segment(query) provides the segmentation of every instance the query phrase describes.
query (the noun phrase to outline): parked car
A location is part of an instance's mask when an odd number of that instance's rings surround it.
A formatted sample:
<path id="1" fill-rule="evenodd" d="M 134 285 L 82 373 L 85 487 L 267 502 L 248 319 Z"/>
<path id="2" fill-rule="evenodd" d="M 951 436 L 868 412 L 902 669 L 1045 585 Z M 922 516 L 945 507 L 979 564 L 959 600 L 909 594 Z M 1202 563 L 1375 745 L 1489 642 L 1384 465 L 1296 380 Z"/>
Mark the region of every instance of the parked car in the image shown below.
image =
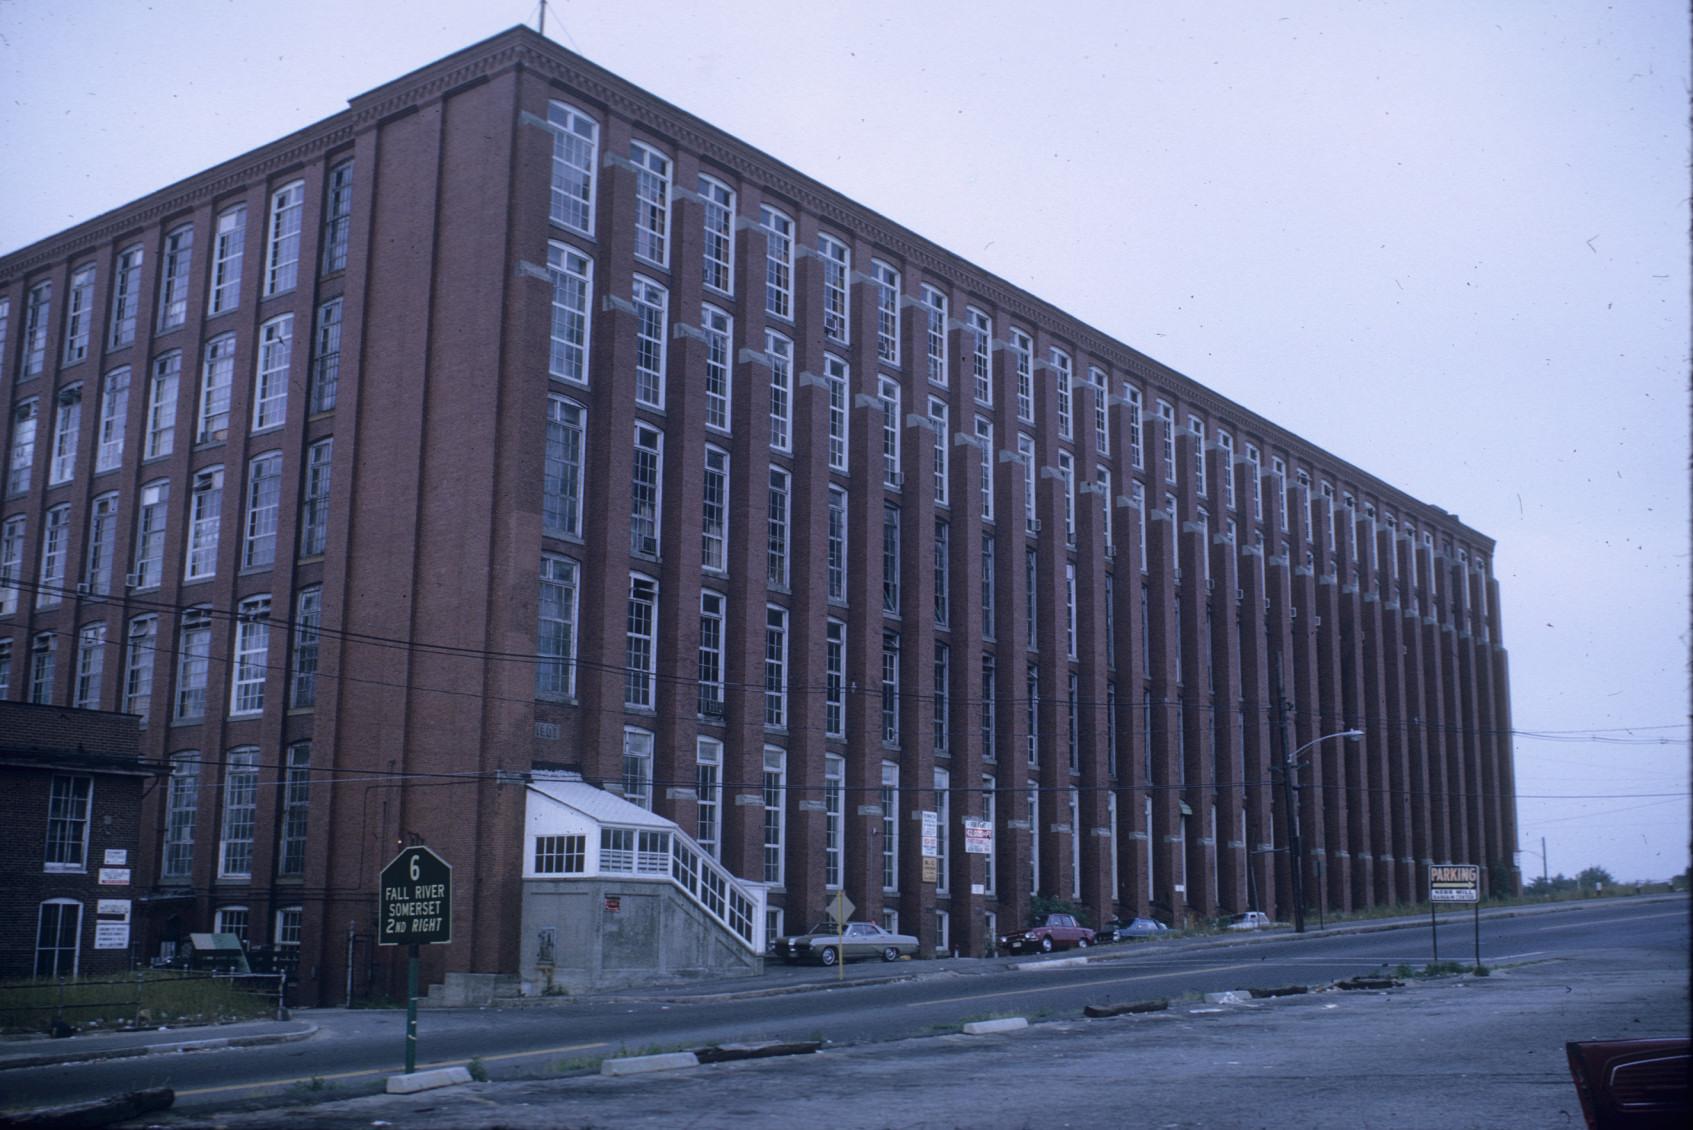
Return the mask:
<path id="1" fill-rule="evenodd" d="M 1136 917 L 1126 921 L 1114 917 L 1095 932 L 1095 943 L 1105 943 L 1128 939 L 1149 938 L 1172 932 L 1169 927 L 1159 920 L 1143 917 Z"/>
<path id="2" fill-rule="evenodd" d="M 1265 912 L 1249 911 L 1232 917 L 1226 928 L 1232 931 L 1243 931 L 1265 929 L 1274 926 L 1274 922 Z"/>
<path id="3" fill-rule="evenodd" d="M 1051 913 L 1037 917 L 1033 924 L 1021 930 L 1004 935 L 998 939 L 999 947 L 1012 953 L 1027 952 L 1051 952 L 1056 949 L 1085 948 L 1094 942 L 1094 931 L 1079 924 L 1073 915 L 1063 913 Z"/>
<path id="4" fill-rule="evenodd" d="M 879 925 L 868 922 L 848 922 L 842 929 L 833 920 L 826 920 L 804 934 L 784 936 L 776 939 L 772 949 L 776 956 L 791 964 L 813 959 L 828 967 L 844 959 L 878 957 L 887 963 L 917 953 L 919 942 L 916 937 L 887 931 Z"/>

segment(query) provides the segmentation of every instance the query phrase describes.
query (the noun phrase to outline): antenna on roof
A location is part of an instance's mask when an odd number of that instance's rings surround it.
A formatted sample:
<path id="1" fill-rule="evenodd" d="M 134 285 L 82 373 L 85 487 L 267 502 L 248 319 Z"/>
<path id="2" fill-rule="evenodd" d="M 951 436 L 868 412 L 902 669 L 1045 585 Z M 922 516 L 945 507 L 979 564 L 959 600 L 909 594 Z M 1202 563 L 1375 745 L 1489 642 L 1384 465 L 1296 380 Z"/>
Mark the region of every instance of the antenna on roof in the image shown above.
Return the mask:
<path id="1" fill-rule="evenodd" d="M 545 35 L 545 24 L 547 5 L 546 0 L 540 0 L 539 7 L 538 33 L 544 37 Z"/>

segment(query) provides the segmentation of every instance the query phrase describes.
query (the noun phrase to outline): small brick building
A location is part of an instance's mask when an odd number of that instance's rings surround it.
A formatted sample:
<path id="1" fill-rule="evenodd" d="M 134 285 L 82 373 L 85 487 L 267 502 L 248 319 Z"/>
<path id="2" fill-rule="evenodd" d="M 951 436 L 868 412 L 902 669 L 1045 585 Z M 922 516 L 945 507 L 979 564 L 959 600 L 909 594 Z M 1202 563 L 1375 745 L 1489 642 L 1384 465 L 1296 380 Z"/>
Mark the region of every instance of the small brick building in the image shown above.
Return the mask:
<path id="1" fill-rule="evenodd" d="M 137 719 L 116 713 L 0 701 L 0 882 L 0 978 L 96 974 L 130 968 L 142 797 L 154 773 L 139 760 Z"/>

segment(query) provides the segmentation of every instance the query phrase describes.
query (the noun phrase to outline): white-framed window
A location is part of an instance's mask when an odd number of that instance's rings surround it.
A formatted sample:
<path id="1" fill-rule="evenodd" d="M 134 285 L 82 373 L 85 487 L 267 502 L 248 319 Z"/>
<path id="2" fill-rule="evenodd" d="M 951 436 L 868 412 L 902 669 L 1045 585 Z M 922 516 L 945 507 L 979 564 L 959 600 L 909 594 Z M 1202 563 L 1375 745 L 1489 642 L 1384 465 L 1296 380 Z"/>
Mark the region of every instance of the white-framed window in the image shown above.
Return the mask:
<path id="1" fill-rule="evenodd" d="M 159 302 L 159 327 L 162 332 L 180 326 L 186 321 L 188 291 L 192 263 L 193 229 L 191 225 L 183 225 L 166 234 L 162 248 Z"/>
<path id="2" fill-rule="evenodd" d="M 713 858 L 720 858 L 721 836 L 722 773 L 723 743 L 711 737 L 699 736 L 696 741 L 696 789 L 697 811 L 695 838 L 703 850 Z"/>
<path id="3" fill-rule="evenodd" d="M 172 351 L 154 360 L 150 372 L 148 392 L 147 429 L 143 457 L 150 460 L 170 455 L 173 450 L 181 363 L 181 351 Z"/>
<path id="4" fill-rule="evenodd" d="M 567 244 L 555 241 L 549 244 L 548 272 L 552 285 L 549 361 L 549 373 L 555 378 L 579 384 L 587 384 L 591 325 L 590 312 L 594 261 Z"/>
<path id="5" fill-rule="evenodd" d="M 71 898 L 53 898 L 39 903 L 34 960 L 34 975 L 38 978 L 60 978 L 78 976 L 83 906 L 81 902 Z"/>
<path id="6" fill-rule="evenodd" d="M 832 354 L 824 354 L 824 374 L 828 398 L 828 464 L 831 470 L 845 473 L 849 467 L 849 368 L 844 360 Z"/>
<path id="7" fill-rule="evenodd" d="M 36 605 L 39 610 L 59 606 L 65 593 L 69 537 L 70 505 L 65 503 L 50 508 L 45 514 Z"/>
<path id="8" fill-rule="evenodd" d="M 947 628 L 950 623 L 950 525 L 946 520 L 937 518 L 934 524 L 932 554 L 934 597 L 934 620 L 938 627 Z"/>
<path id="9" fill-rule="evenodd" d="M 847 629 L 845 622 L 834 618 L 828 618 L 825 628 L 825 651 L 824 726 L 826 737 L 844 738 L 846 733 L 846 651 Z"/>
<path id="10" fill-rule="evenodd" d="M 599 125 L 591 118 L 567 103 L 552 100 L 549 104 L 547 123 L 553 135 L 550 217 L 553 222 L 591 236 L 593 231 Z"/>
<path id="11" fill-rule="evenodd" d="M 881 810 L 881 883 L 884 893 L 897 893 L 899 889 L 899 768 L 897 764 L 883 761 L 881 768 L 879 801 Z"/>
<path id="12" fill-rule="evenodd" d="M 316 703 L 316 677 L 319 666 L 322 607 L 322 589 L 319 584 L 302 588 L 296 595 L 293 624 L 293 644 L 289 672 L 289 705 L 296 710 L 315 708 Z"/>
<path id="13" fill-rule="evenodd" d="M 656 650 L 658 603 L 658 584 L 655 579 L 632 572 L 627 603 L 624 678 L 624 703 L 627 707 L 650 709 L 655 707 L 656 681 Z"/>
<path id="14" fill-rule="evenodd" d="M 823 794 L 825 819 L 824 854 L 825 888 L 832 890 L 838 889 L 842 886 L 845 830 L 844 796 L 845 776 L 844 758 L 835 754 L 826 754 L 824 758 L 824 783 Z"/>
<path id="15" fill-rule="evenodd" d="M 885 614 L 899 616 L 901 608 L 901 551 L 900 508 L 892 504 L 884 504 L 882 530 L 883 598 L 883 610 Z"/>
<path id="16" fill-rule="evenodd" d="M 1039 894 L 1040 857 L 1040 844 L 1041 840 L 1039 820 L 1039 787 L 1037 782 L 1031 780 L 1027 782 L 1026 797 L 1026 818 L 1032 831 L 1030 838 L 1030 894 Z M 1151 801 L 1149 797 L 1147 803 L 1150 807 Z M 1148 852 L 1149 860 L 1152 853 Z"/>
<path id="17" fill-rule="evenodd" d="M 1331 482 L 1322 481 L 1319 486 L 1327 547 L 1331 552 L 1337 548 L 1335 511 L 1335 488 Z"/>
<path id="18" fill-rule="evenodd" d="M 767 582 L 779 588 L 786 588 L 789 582 L 791 539 L 791 476 L 786 470 L 773 465 L 769 470 L 767 501 Z"/>
<path id="19" fill-rule="evenodd" d="M 1071 830 L 1069 837 L 1071 852 L 1071 874 L 1072 882 L 1071 897 L 1077 899 L 1081 898 L 1081 840 L 1079 818 L 1079 794 L 1075 786 L 1068 789 L 1068 803 L 1069 823 Z"/>
<path id="20" fill-rule="evenodd" d="M 338 393 L 341 346 L 343 299 L 338 296 L 320 304 L 316 317 L 316 332 L 313 340 L 308 397 L 308 411 L 314 415 L 334 410 Z"/>
<path id="21" fill-rule="evenodd" d="M 1175 409 L 1169 402 L 1161 399 L 1156 402 L 1156 413 L 1162 423 L 1161 434 L 1161 442 L 1165 481 L 1174 482 L 1176 478 Z"/>
<path id="22" fill-rule="evenodd" d="M 0 639 L 0 701 L 5 701 L 9 696 L 12 679 L 13 661 L 13 643 L 11 639 Z"/>
<path id="23" fill-rule="evenodd" d="M 881 663 L 881 738 L 884 745 L 895 746 L 899 744 L 901 731 L 900 718 L 900 664 L 901 638 L 898 632 L 883 632 Z"/>
<path id="24" fill-rule="evenodd" d="M 303 929 L 303 906 L 296 905 L 278 908 L 275 914 L 272 940 L 275 947 L 284 952 L 298 953 Z"/>
<path id="25" fill-rule="evenodd" d="M 1284 535 L 1288 532 L 1289 523 L 1288 519 L 1287 496 L 1288 481 L 1286 460 L 1281 455 L 1272 455 L 1271 460 L 1272 473 L 1277 477 L 1274 486 L 1281 528 Z"/>
<path id="26" fill-rule="evenodd" d="M 790 339 L 767 329 L 765 337 L 765 349 L 770 365 L 770 445 L 774 451 L 789 452 L 792 446 L 793 379 L 793 344 Z"/>
<path id="27" fill-rule="evenodd" d="M 978 414 L 974 419 L 974 429 L 981 471 L 980 498 L 982 519 L 991 522 L 994 518 L 993 470 L 995 449 L 994 444 L 994 428 L 991 418 Z"/>
<path id="28" fill-rule="evenodd" d="M 725 184 L 701 173 L 698 180 L 698 194 L 703 207 L 703 282 L 706 288 L 728 295 L 734 292 L 734 230 L 736 214 L 736 193 Z"/>
<path id="29" fill-rule="evenodd" d="M 878 360 L 893 366 L 900 364 L 901 273 L 891 265 L 881 260 L 872 259 L 872 277 L 877 290 L 877 314 L 876 323 Z"/>
<path id="30" fill-rule="evenodd" d="M 938 832 L 937 841 L 938 854 L 936 894 L 945 894 L 949 885 L 949 856 L 951 829 L 950 810 L 950 772 L 943 768 L 936 768 L 932 771 Z M 943 950 L 947 944 L 945 937 L 941 935 L 937 940 Z"/>
<path id="31" fill-rule="evenodd" d="M 706 358 L 704 380 L 706 404 L 705 422 L 707 427 L 725 433 L 731 428 L 732 396 L 733 323 L 732 316 L 712 305 L 702 305 L 701 328 L 706 337 Z"/>
<path id="32" fill-rule="evenodd" d="M 1295 473 L 1299 490 L 1298 495 L 1302 513 L 1302 525 L 1303 537 L 1309 544 L 1313 539 L 1313 510 L 1310 472 L 1305 467 L 1298 467 Z"/>
<path id="33" fill-rule="evenodd" d="M 760 209 L 760 225 L 766 235 L 765 310 L 771 316 L 791 321 L 794 317 L 793 304 L 794 223 L 790 217 L 769 205 L 762 205 Z"/>
<path id="34" fill-rule="evenodd" d="M 259 750 L 248 747 L 229 751 L 226 757 L 218 872 L 219 877 L 229 878 L 251 877 L 252 871 L 257 795 Z M 220 932 L 233 932 L 225 921 L 219 928 Z"/>
<path id="35" fill-rule="evenodd" d="M 634 727 L 625 727 L 624 732 L 622 766 L 622 782 L 625 800 L 650 811 L 652 803 L 654 735 L 649 731 Z"/>
<path id="36" fill-rule="evenodd" d="M 937 641 L 934 646 L 933 661 L 932 706 L 932 748 L 938 755 L 947 756 L 950 752 L 950 723 L 949 700 L 950 676 L 950 647 L 946 643 Z"/>
<path id="37" fill-rule="evenodd" d="M 82 388 L 78 385 L 59 390 L 48 480 L 49 485 L 69 482 L 74 476 L 80 431 Z"/>
<path id="38" fill-rule="evenodd" d="M 1038 531 L 1036 512 L 1036 456 L 1034 438 L 1026 433 L 1019 433 L 1017 439 L 1018 453 L 1022 468 L 1024 487 L 1024 508 L 1026 532 L 1032 534 Z"/>
<path id="39" fill-rule="evenodd" d="M 280 426 L 285 422 L 292 350 L 292 313 L 267 321 L 261 328 L 256 372 L 252 428 L 256 431 Z"/>
<path id="40" fill-rule="evenodd" d="M 302 492 L 300 531 L 300 557 L 320 556 L 325 552 L 331 501 L 333 450 L 333 437 L 327 437 L 313 443 L 307 448 L 305 474 Z"/>
<path id="41" fill-rule="evenodd" d="M 1235 446 L 1233 436 L 1229 433 L 1219 429 L 1216 438 L 1218 446 L 1223 452 L 1220 469 L 1222 476 L 1224 501 L 1227 509 L 1235 509 L 1235 487 L 1233 471 Z"/>
<path id="42" fill-rule="evenodd" d="M 1039 669 L 1037 664 L 1030 663 L 1026 669 L 1026 699 L 1025 706 L 1027 730 L 1027 759 L 1030 766 L 1038 765 L 1039 714 Z"/>
<path id="43" fill-rule="evenodd" d="M 586 410 L 577 402 L 559 395 L 550 395 L 543 468 L 543 532 L 554 537 L 581 537 L 582 487 L 584 475 Z"/>
<path id="44" fill-rule="evenodd" d="M 55 682 L 56 666 L 57 635 L 50 631 L 37 634 L 31 643 L 31 664 L 28 702 L 45 705 L 52 703 Z"/>
<path id="45" fill-rule="evenodd" d="M 966 324 L 970 339 L 972 376 L 974 397 L 978 403 L 989 406 L 993 405 L 992 344 L 992 320 L 986 313 L 974 307 L 966 307 Z"/>
<path id="46" fill-rule="evenodd" d="M 1067 674 L 1067 725 L 1066 732 L 1068 752 L 1068 764 L 1071 771 L 1076 773 L 1080 768 L 1079 737 L 1079 677 L 1076 672 L 1070 670 Z"/>
<path id="47" fill-rule="evenodd" d="M 339 162 L 330 169 L 327 179 L 323 222 L 324 228 L 322 244 L 322 272 L 327 275 L 345 270 L 350 240 L 350 231 L 353 195 L 354 160 L 349 158 Z"/>
<path id="48" fill-rule="evenodd" d="M 547 699 L 573 699 L 575 695 L 578 565 L 573 559 L 554 554 L 543 553 L 540 561 L 537 642 L 536 696 Z"/>
<path id="49" fill-rule="evenodd" d="M 663 434 L 657 429 L 638 421 L 634 428 L 634 451 L 630 497 L 631 505 L 631 552 L 644 557 L 658 557 L 660 550 L 660 525 L 663 455 Z"/>
<path id="50" fill-rule="evenodd" d="M 1207 478 L 1205 471 L 1206 426 L 1200 417 L 1190 414 L 1188 418 L 1188 430 L 1193 437 L 1195 489 L 1196 494 L 1202 497 L 1207 494 Z"/>
<path id="51" fill-rule="evenodd" d="M 268 452 L 256 457 L 249 462 L 245 520 L 243 534 L 242 565 L 244 569 L 268 568 L 274 563 L 282 471 L 282 452 Z"/>
<path id="52" fill-rule="evenodd" d="M 1067 440 L 1073 440 L 1073 369 L 1070 355 L 1055 347 L 1049 350 L 1049 363 L 1053 370 L 1055 378 L 1057 408 L 1060 438 Z"/>
<path id="53" fill-rule="evenodd" d="M 826 539 L 826 569 L 827 599 L 832 602 L 843 603 L 847 600 L 848 580 L 848 496 L 844 489 L 831 484 L 828 497 Z"/>
<path id="54" fill-rule="evenodd" d="M 702 568 L 716 572 L 726 571 L 728 562 L 728 523 L 730 455 L 726 450 L 707 444 L 705 451 L 702 491 Z"/>
<path id="55" fill-rule="evenodd" d="M 700 595 L 700 624 L 698 654 L 698 712 L 710 721 L 723 721 L 726 711 L 725 688 L 725 629 L 727 597 L 712 589 L 702 589 Z"/>
<path id="56" fill-rule="evenodd" d="M 31 483 L 39 414 L 38 403 L 34 398 L 21 402 L 13 411 L 12 441 L 8 466 L 7 490 L 8 494 L 19 494 L 29 491 Z"/>
<path id="57" fill-rule="evenodd" d="M 921 289 L 922 302 L 926 313 L 926 354 L 928 379 L 932 383 L 945 386 L 949 380 L 946 350 L 946 339 L 948 304 L 947 296 L 937 288 L 925 283 Z"/>
<path id="58" fill-rule="evenodd" d="M 304 192 L 304 181 L 295 181 L 276 190 L 271 197 L 264 292 L 267 297 L 294 289 L 297 279 Z"/>
<path id="59" fill-rule="evenodd" d="M 1073 546 L 1076 542 L 1076 490 L 1074 458 L 1069 452 L 1060 450 L 1057 454 L 1058 467 L 1065 494 L 1064 507 L 1066 544 Z"/>
<path id="60" fill-rule="evenodd" d="M 658 283 L 637 275 L 633 281 L 632 295 L 636 316 L 635 399 L 636 405 L 663 410 L 665 399 L 666 344 L 668 306 L 668 292 Z"/>
<path id="61" fill-rule="evenodd" d="M 263 712 L 268 662 L 270 599 L 267 594 L 243 599 L 237 609 L 233 671 L 230 690 L 230 716 L 256 715 Z"/>
<path id="62" fill-rule="evenodd" d="M 1065 568 L 1066 636 L 1066 655 L 1073 660 L 1078 657 L 1077 642 L 1077 582 L 1076 567 L 1074 561 L 1066 561 Z"/>
<path id="63" fill-rule="evenodd" d="M 74 685 L 71 704 L 74 708 L 96 710 L 100 708 L 107 630 L 105 623 L 94 623 L 82 627 L 78 634 Z"/>
<path id="64" fill-rule="evenodd" d="M 27 518 L 22 515 L 14 515 L 6 518 L 0 526 L 0 615 L 10 615 L 15 613 L 19 606 L 20 583 L 23 573 L 24 546 L 27 529 Z"/>
<path id="65" fill-rule="evenodd" d="M 121 709 L 125 712 L 138 715 L 145 726 L 150 711 L 157 644 L 158 617 L 154 614 L 145 614 L 134 618 L 129 622 L 126 635 L 125 678 Z"/>
<path id="66" fill-rule="evenodd" d="M 1032 338 L 1022 330 L 1012 328 L 1010 342 L 1014 362 L 1018 420 L 1032 424 L 1035 420 L 1034 377 L 1034 344 Z"/>
<path id="67" fill-rule="evenodd" d="M 108 323 L 108 344 L 113 350 L 132 344 L 135 336 L 139 309 L 140 281 L 144 252 L 142 245 L 136 245 L 119 252 L 114 269 L 110 316 Z M 3 335 L 0 335 L 0 348 L 3 348 Z"/>
<path id="68" fill-rule="evenodd" d="M 166 480 L 157 480 L 144 485 L 139 493 L 136 538 L 132 575 L 130 579 L 132 588 L 147 589 L 156 587 L 161 583 L 169 500 L 170 483 Z"/>
<path id="69" fill-rule="evenodd" d="M 1247 442 L 1244 449 L 1250 477 L 1253 515 L 1254 519 L 1261 521 L 1263 517 L 1262 456 L 1260 449 L 1255 443 Z"/>
<path id="70" fill-rule="evenodd" d="M 997 782 L 994 776 L 985 774 L 982 778 L 982 818 L 990 831 L 988 838 L 988 851 L 984 859 L 984 894 L 991 895 L 996 894 L 997 850 Z M 991 938 L 995 936 L 994 915 L 989 912 L 986 934 Z"/>
<path id="71" fill-rule="evenodd" d="M 850 342 L 850 300 L 851 252 L 845 243 L 827 234 L 818 233 L 817 252 L 822 265 L 823 299 L 823 324 L 825 336 L 833 342 L 844 345 Z"/>
<path id="72" fill-rule="evenodd" d="M 5 363 L 8 352 L 11 305 L 9 298 L 0 297 L 0 376 L 5 373 Z"/>
<path id="73" fill-rule="evenodd" d="M 1132 465 L 1137 468 L 1145 468 L 1142 420 L 1142 393 L 1131 384 L 1124 382 L 1121 387 L 1121 398 L 1127 409 L 1125 416 L 1128 433 Z"/>
<path id="74" fill-rule="evenodd" d="M 167 881 L 188 879 L 191 875 L 197 816 L 200 760 L 197 752 L 185 752 L 171 755 L 161 867 L 161 877 Z"/>
<path id="75" fill-rule="evenodd" d="M 239 204 L 222 212 L 217 219 L 214 234 L 211 281 L 207 314 L 213 316 L 238 307 L 243 259 L 246 210 L 245 204 Z"/>
<path id="76" fill-rule="evenodd" d="M 933 488 L 934 500 L 938 505 L 945 506 L 949 504 L 949 450 L 950 428 L 948 405 L 943 399 L 931 396 L 928 400 L 928 416 L 931 426 L 934 455 L 933 478 Z"/>
<path id="77" fill-rule="evenodd" d="M 103 379 L 95 465 L 95 473 L 116 469 L 121 463 L 125 439 L 130 381 L 130 367 L 124 366 L 108 372 Z"/>
<path id="78" fill-rule="evenodd" d="M 984 760 L 989 762 L 997 760 L 997 658 L 991 653 L 983 653 L 981 659 L 980 682 L 980 725 Z"/>
<path id="79" fill-rule="evenodd" d="M 670 159 L 650 146 L 638 141 L 632 141 L 630 155 L 635 184 L 635 224 L 634 255 L 660 267 L 668 266 L 669 209 L 672 168 Z"/>
<path id="80" fill-rule="evenodd" d="M 209 578 L 216 574 L 220 531 L 223 482 L 222 467 L 210 467 L 199 472 L 194 476 L 191 489 L 188 540 L 184 581 L 191 581 Z"/>
<path id="81" fill-rule="evenodd" d="M 1113 487 L 1110 468 L 1101 464 L 1096 466 L 1096 488 L 1101 497 L 1104 540 L 1108 553 L 1115 553 L 1112 512 L 1113 506 Z"/>
<path id="82" fill-rule="evenodd" d="M 64 362 L 67 366 L 78 363 L 87 357 L 93 313 L 93 293 L 96 271 L 94 264 L 85 264 L 75 269 L 71 276 L 66 312 Z"/>
<path id="83" fill-rule="evenodd" d="M 44 369 L 47 348 L 52 290 L 52 281 L 43 281 L 30 288 L 25 300 L 22 362 L 18 380 L 24 380 L 40 375 Z"/>
<path id="84" fill-rule="evenodd" d="M 883 408 L 883 481 L 886 486 L 897 489 L 902 486 L 900 438 L 900 417 L 901 391 L 898 380 L 883 373 L 878 378 L 878 398 Z"/>
<path id="85" fill-rule="evenodd" d="M 764 660 L 764 724 L 768 727 L 785 728 L 787 724 L 788 611 L 780 606 L 768 605 L 766 613 Z"/>
<path id="86" fill-rule="evenodd" d="M 1097 453 L 1102 456 L 1110 456 L 1109 429 L 1107 406 L 1109 395 L 1110 383 L 1107 374 L 1098 367 L 1089 367 L 1089 383 L 1095 389 L 1094 404 L 1094 425 L 1096 448 Z"/>
<path id="87" fill-rule="evenodd" d="M 228 434 L 236 342 L 234 334 L 225 334 L 207 341 L 203 360 L 200 402 L 195 443 L 207 443 L 225 440 Z"/>
<path id="88" fill-rule="evenodd" d="M 765 883 L 780 889 L 784 881 L 785 839 L 786 767 L 786 752 L 774 747 L 766 746 L 763 753 L 762 786 L 763 819 L 762 826 L 762 876 Z"/>
<path id="89" fill-rule="evenodd" d="M 214 912 L 214 932 L 234 934 L 243 944 L 247 941 L 250 916 L 248 906 L 225 906 L 217 908 Z"/>

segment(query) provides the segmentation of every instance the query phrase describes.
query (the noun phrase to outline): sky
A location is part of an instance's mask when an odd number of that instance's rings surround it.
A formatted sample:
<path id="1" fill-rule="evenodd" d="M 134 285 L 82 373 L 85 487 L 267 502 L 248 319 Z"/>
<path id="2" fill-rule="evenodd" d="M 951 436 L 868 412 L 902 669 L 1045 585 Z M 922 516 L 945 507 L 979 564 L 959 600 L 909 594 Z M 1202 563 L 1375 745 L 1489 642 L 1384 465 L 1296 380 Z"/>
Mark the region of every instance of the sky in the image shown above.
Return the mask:
<path id="1" fill-rule="evenodd" d="M 1683 0 L 1468 2 L 1052 0 L 1038 7 L 999 0 L 927 5 L 901 0 L 645 0 L 640 5 L 553 0 L 547 34 L 581 54 L 1493 537 L 1512 683 L 1522 870 L 1569 874 L 1599 864 L 1621 880 L 1668 877 L 1689 865 L 1689 16 Z M 217 0 L 0 0 L 0 255 L 339 112 L 350 98 L 517 23 L 536 23 L 532 0 L 293 0 L 287 5 Z"/>

